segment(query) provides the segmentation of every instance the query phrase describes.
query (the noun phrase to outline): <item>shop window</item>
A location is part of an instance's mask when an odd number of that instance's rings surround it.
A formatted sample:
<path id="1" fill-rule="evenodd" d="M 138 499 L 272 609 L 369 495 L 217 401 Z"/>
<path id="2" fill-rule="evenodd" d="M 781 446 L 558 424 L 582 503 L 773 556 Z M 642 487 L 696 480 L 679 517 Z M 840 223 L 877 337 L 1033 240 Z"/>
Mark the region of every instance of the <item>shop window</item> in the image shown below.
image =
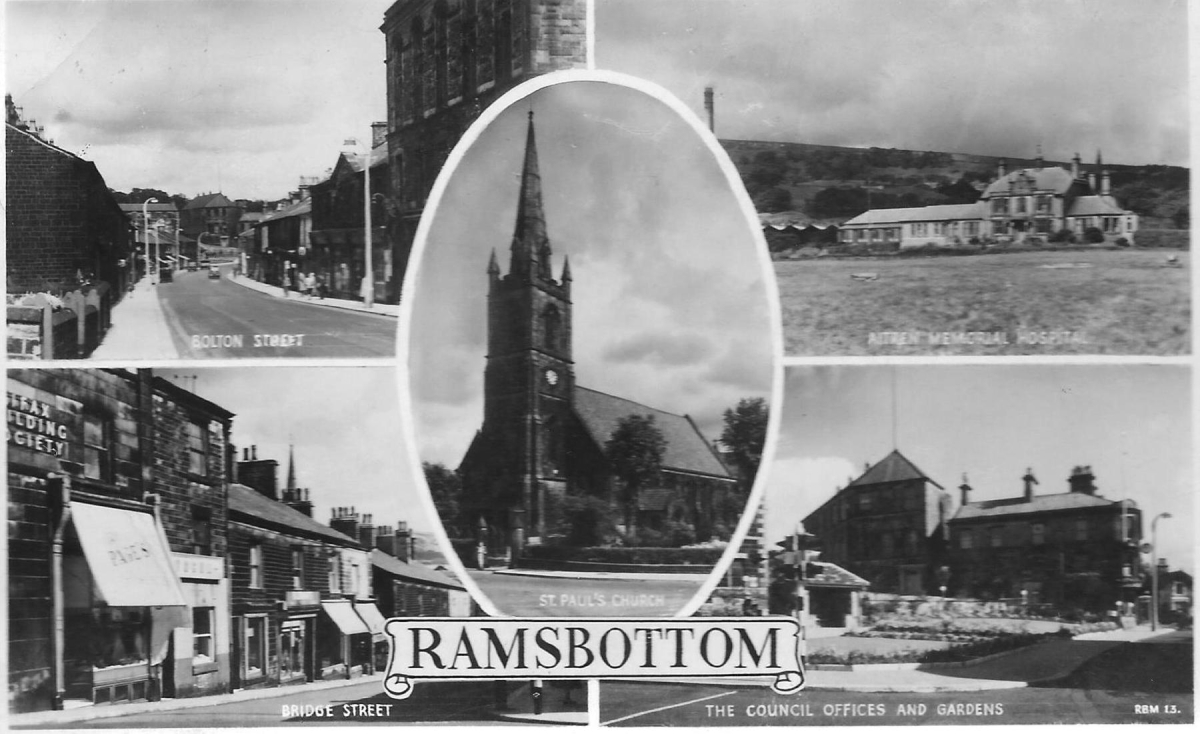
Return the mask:
<path id="1" fill-rule="evenodd" d="M 304 552 L 303 548 L 292 548 L 292 567 L 293 589 L 298 590 L 304 590 L 306 581 L 304 570 Z"/>
<path id="2" fill-rule="evenodd" d="M 286 678 L 297 677 L 305 674 L 305 634 L 304 621 L 286 621 L 282 626 L 280 641 L 280 661 L 281 677 Z"/>
<path id="3" fill-rule="evenodd" d="M 192 506 L 191 512 L 192 553 L 200 555 L 212 555 L 212 513 L 210 508 L 198 506 Z"/>
<path id="4" fill-rule="evenodd" d="M 265 674 L 265 668 L 267 656 L 267 620 L 264 616 L 245 617 L 245 627 L 244 648 L 245 652 L 243 672 L 245 678 L 250 679 L 261 677 Z"/>
<path id="5" fill-rule="evenodd" d="M 250 577 L 249 584 L 251 588 L 263 588 L 263 548 L 261 543 L 253 543 L 249 550 L 249 571 Z"/>
<path id="6" fill-rule="evenodd" d="M 103 481 L 111 480 L 110 463 L 109 432 L 107 421 L 97 416 L 83 415 L 84 476 Z"/>
<path id="7" fill-rule="evenodd" d="M 193 657 L 198 662 L 210 662 L 215 660 L 215 652 L 213 634 L 215 618 L 215 609 L 211 607 L 197 607 L 192 610 L 193 634 Z"/>
<path id="8" fill-rule="evenodd" d="M 200 476 L 207 476 L 208 433 L 206 427 L 198 423 L 190 422 L 187 426 L 188 454 L 188 471 L 192 474 Z"/>

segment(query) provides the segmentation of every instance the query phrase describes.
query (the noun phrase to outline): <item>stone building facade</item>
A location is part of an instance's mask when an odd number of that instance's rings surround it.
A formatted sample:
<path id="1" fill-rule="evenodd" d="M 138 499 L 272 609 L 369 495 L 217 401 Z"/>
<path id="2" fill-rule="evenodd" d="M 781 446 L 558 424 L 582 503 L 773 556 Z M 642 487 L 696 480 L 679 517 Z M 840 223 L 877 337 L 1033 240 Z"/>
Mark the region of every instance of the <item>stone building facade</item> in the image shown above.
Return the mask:
<path id="1" fill-rule="evenodd" d="M 60 708 L 71 698 L 99 703 L 197 695 L 229 690 L 229 591 L 224 565 L 228 436 L 232 414 L 144 370 L 18 370 L 8 374 L 9 624 L 9 708 L 14 711 Z"/>
<path id="2" fill-rule="evenodd" d="M 88 284 L 104 283 L 114 303 L 130 284 L 133 249 L 129 223 L 95 165 L 43 139 L 35 128 L 21 119 L 10 97 L 6 97 L 6 201 L 5 220 L 7 293 L 46 292 L 61 294 Z"/>
<path id="3" fill-rule="evenodd" d="M 1068 476 L 1069 492 L 1038 495 L 1033 488 L 1038 483 L 1031 470 L 1023 476 L 1024 494 L 1009 498 L 969 502 L 970 487 L 964 480 L 961 507 L 949 523 L 951 536 L 950 589 L 957 595 L 988 600 L 1007 599 L 1030 605 L 1050 604 L 1060 608 L 1075 607 L 1099 611 L 1112 609 L 1116 602 L 1134 602 L 1141 588 L 1142 574 L 1139 547 L 1142 541 L 1141 511 L 1132 500 L 1110 500 L 1099 495 L 1090 467 L 1079 466 Z"/>
<path id="4" fill-rule="evenodd" d="M 952 498 L 940 485 L 928 477 L 897 449 L 878 463 L 868 468 L 803 520 L 803 526 L 819 540 L 822 560 L 839 566 L 867 581 L 874 592 L 920 595 L 938 593 L 938 569 L 945 563 Z"/>
<path id="5" fill-rule="evenodd" d="M 437 174 L 460 137 L 485 108 L 517 84 L 546 72 L 587 66 L 587 0 L 399 0 L 387 10 L 381 29 L 387 40 L 387 144 L 393 224 L 397 246 L 402 253 L 395 265 L 402 278 L 418 221 Z"/>

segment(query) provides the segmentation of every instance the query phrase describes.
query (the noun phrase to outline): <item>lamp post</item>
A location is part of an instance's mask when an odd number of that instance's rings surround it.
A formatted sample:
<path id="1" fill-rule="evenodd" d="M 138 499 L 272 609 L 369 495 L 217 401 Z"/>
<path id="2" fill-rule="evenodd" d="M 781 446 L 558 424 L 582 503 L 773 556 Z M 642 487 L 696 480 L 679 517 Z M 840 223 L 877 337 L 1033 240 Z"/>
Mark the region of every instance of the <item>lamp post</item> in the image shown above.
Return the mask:
<path id="1" fill-rule="evenodd" d="M 1155 516 L 1151 523 L 1152 538 L 1151 543 L 1151 583 L 1152 587 L 1151 604 L 1151 630 L 1158 631 L 1159 615 L 1157 549 L 1157 523 L 1160 519 L 1173 517 L 1169 512 L 1163 512 Z"/>
<path id="2" fill-rule="evenodd" d="M 362 293 L 366 308 L 373 308 L 374 296 L 372 225 L 372 201 L 370 183 L 370 173 L 374 130 L 367 139 L 364 161 L 364 272 L 362 287 Z"/>
<path id="3" fill-rule="evenodd" d="M 151 263 L 149 253 L 149 230 L 148 207 L 149 203 L 158 203 L 157 199 L 152 197 L 146 200 L 143 204 L 143 234 L 144 238 L 143 242 L 144 258 L 146 265 L 146 275 L 149 276 L 151 272 Z M 153 285 L 153 278 L 151 282 Z"/>

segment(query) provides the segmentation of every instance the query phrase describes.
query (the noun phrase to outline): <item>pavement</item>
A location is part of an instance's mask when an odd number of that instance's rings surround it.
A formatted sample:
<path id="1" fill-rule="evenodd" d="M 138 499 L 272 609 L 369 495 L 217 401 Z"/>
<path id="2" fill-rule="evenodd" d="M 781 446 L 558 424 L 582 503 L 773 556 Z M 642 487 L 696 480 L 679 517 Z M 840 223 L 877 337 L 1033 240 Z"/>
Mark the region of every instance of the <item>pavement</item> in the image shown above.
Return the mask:
<path id="1" fill-rule="evenodd" d="M 95 705 L 87 704 L 58 711 L 42 711 L 8 715 L 8 727 L 38 726 L 82 722 L 147 713 L 158 713 L 213 706 L 228 703 L 292 696 L 301 691 L 299 686 L 282 686 L 280 687 L 239 690 L 231 693 L 176 699 L 163 699 L 152 702 L 125 703 L 114 705 Z M 382 692 L 383 672 L 349 679 L 310 682 L 301 687 L 305 693 L 323 691 L 359 685 L 376 679 Z"/>
<path id="2" fill-rule="evenodd" d="M 223 269 L 223 276 L 239 285 L 276 298 L 297 300 L 314 305 L 395 317 L 399 316 L 400 305 L 375 303 L 371 308 L 361 301 L 331 298 L 312 298 L 293 291 L 285 292 L 280 286 L 263 283 L 252 279 L 244 275 L 235 275 L 227 269 Z"/>
<path id="3" fill-rule="evenodd" d="M 520 685 L 508 695 L 505 707 L 492 709 L 492 714 L 496 719 L 509 722 L 531 724 L 588 725 L 588 721 L 586 681 L 576 681 L 565 682 L 545 681 L 542 686 L 543 706 L 543 714 L 534 713 L 534 704 L 529 683 Z M 582 683 L 578 688 L 567 688 L 566 683 Z"/>
<path id="4" fill-rule="evenodd" d="M 90 355 L 90 359 L 174 359 L 178 356 L 157 291 L 157 286 L 152 284 L 149 276 L 144 276 L 111 311 L 112 325 L 99 346 Z"/>
<path id="5" fill-rule="evenodd" d="M 561 571 L 528 569 L 489 568 L 485 571 L 500 575 L 587 580 L 656 580 L 703 581 L 710 577 L 708 573 L 698 574 L 664 573 L 604 572 Z"/>

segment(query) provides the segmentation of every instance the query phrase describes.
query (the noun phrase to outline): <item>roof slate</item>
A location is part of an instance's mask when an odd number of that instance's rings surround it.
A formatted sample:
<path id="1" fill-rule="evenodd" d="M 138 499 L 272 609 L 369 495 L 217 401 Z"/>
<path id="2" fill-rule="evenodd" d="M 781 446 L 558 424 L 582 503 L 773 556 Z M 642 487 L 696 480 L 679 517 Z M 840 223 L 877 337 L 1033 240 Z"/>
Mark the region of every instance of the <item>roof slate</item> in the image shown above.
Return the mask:
<path id="1" fill-rule="evenodd" d="M 1046 512 L 1093 507 L 1108 507 L 1121 502 L 1080 492 L 1070 492 L 1048 495 L 1035 495 L 1027 502 L 1023 496 L 1019 497 L 973 502 L 961 507 L 952 520 L 956 521 L 1032 513 Z M 1127 501 L 1130 507 L 1138 506 L 1132 501 Z"/>
<path id="2" fill-rule="evenodd" d="M 198 196 L 190 201 L 183 207 L 186 209 L 191 209 L 221 207 L 231 207 L 235 204 L 220 192 Z"/>
<path id="3" fill-rule="evenodd" d="M 919 207 L 869 210 L 846 221 L 843 226 L 854 225 L 887 224 L 891 223 L 983 219 L 986 211 L 983 204 L 977 202 L 970 204 L 950 204 Z"/>
<path id="4" fill-rule="evenodd" d="M 1034 189 L 1040 191 L 1051 191 L 1057 194 L 1064 194 L 1068 191 L 1075 180 L 1071 173 L 1061 167 L 1054 166 L 1050 167 L 1018 169 L 1008 173 L 990 184 L 982 194 L 982 199 L 994 195 L 1001 195 L 1008 194 L 1010 190 L 1010 181 L 1017 181 L 1027 177 L 1032 179 Z M 1019 186 L 1020 190 L 1025 190 L 1025 186 Z"/>
<path id="5" fill-rule="evenodd" d="M 667 442 L 662 464 L 663 468 L 708 475 L 732 480 L 729 472 L 719 460 L 712 448 L 688 416 L 669 413 L 629 400 L 576 385 L 574 396 L 574 409 L 582 423 L 593 439 L 602 450 L 621 419 L 633 414 L 651 415 Z"/>
<path id="6" fill-rule="evenodd" d="M 280 502 L 272 500 L 249 487 L 238 483 L 230 483 L 229 488 L 229 511 L 248 516 L 250 525 L 256 519 L 261 519 L 278 526 L 282 526 L 312 535 L 316 535 L 343 546 L 360 547 L 357 541 L 342 533 L 320 523 L 308 516 Z"/>
<path id="7" fill-rule="evenodd" d="M 944 488 L 939 484 L 928 477 L 908 459 L 897 450 L 893 450 L 885 458 L 869 468 L 860 476 L 849 484 L 846 488 L 916 479 L 926 480 L 940 488 Z"/>
<path id="8" fill-rule="evenodd" d="M 1077 197 L 1072 203 L 1065 215 L 1072 216 L 1113 215 L 1121 215 L 1125 213 L 1112 197 L 1095 195 Z"/>
<path id="9" fill-rule="evenodd" d="M 373 549 L 370 554 L 372 565 L 398 577 L 446 588 L 457 590 L 465 590 L 464 586 L 451 576 L 420 564 L 403 561 L 378 549 Z"/>

